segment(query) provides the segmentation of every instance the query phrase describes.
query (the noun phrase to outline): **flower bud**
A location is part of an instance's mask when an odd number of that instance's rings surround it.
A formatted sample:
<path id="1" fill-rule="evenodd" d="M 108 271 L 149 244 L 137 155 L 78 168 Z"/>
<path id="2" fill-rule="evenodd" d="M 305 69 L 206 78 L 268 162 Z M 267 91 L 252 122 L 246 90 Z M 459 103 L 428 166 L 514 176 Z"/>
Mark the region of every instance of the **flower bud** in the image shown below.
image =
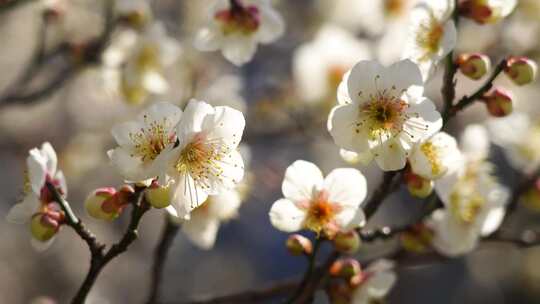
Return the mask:
<path id="1" fill-rule="evenodd" d="M 50 240 L 57 232 L 59 228 L 60 224 L 58 219 L 55 214 L 49 214 L 46 212 L 38 213 L 33 216 L 30 223 L 31 227 L 31 233 L 34 238 L 39 241 L 44 242 Z"/>
<path id="2" fill-rule="evenodd" d="M 512 95 L 507 91 L 500 88 L 497 88 L 490 93 L 486 94 L 483 98 L 486 104 L 487 109 L 490 114 L 495 117 L 503 117 L 508 115 L 512 112 L 513 108 L 512 99 Z"/>
<path id="3" fill-rule="evenodd" d="M 297 234 L 290 235 L 286 242 L 286 246 L 290 253 L 295 256 L 306 255 L 310 255 L 313 251 L 313 247 L 311 241 L 307 238 L 301 235 Z"/>
<path id="4" fill-rule="evenodd" d="M 471 54 L 463 54 L 459 55 L 456 62 L 462 74 L 474 80 L 477 80 L 483 77 L 490 70 L 491 64 L 489 57 L 485 55 L 477 53 Z"/>
<path id="5" fill-rule="evenodd" d="M 405 173 L 405 180 L 409 191 L 412 196 L 420 198 L 425 198 L 431 194 L 433 190 L 434 184 L 432 180 L 426 179 L 410 171 Z"/>
<path id="6" fill-rule="evenodd" d="M 536 77 L 537 71 L 537 64 L 532 60 L 528 58 L 524 57 L 512 57 L 507 60 L 507 64 L 504 70 L 505 74 L 517 85 L 521 86 L 522 85 L 528 84 L 534 81 Z"/>
<path id="7" fill-rule="evenodd" d="M 170 185 L 161 186 L 157 182 L 153 182 L 144 192 L 145 198 L 149 204 L 158 209 L 164 208 L 170 205 Z"/>
<path id="8" fill-rule="evenodd" d="M 340 259 L 333 263 L 329 271 L 331 275 L 345 278 L 349 279 L 358 275 L 361 273 L 361 267 L 360 263 L 356 260 L 351 258 L 347 258 L 345 259 Z"/>
<path id="9" fill-rule="evenodd" d="M 110 187 L 106 187 L 97 189 L 90 194 L 86 199 L 84 204 L 87 211 L 89 215 L 97 219 L 106 220 L 110 221 L 116 218 L 120 213 L 120 209 L 113 207 L 115 199 L 115 194 L 116 196 L 118 192 L 114 188 Z"/>
<path id="10" fill-rule="evenodd" d="M 346 232 L 338 232 L 333 240 L 335 249 L 342 253 L 351 254 L 355 252 L 360 248 L 361 242 L 360 238 L 358 234 L 355 230 L 351 230 Z"/>
<path id="11" fill-rule="evenodd" d="M 495 23 L 499 21 L 503 18 L 507 16 L 514 10 L 517 1 L 507 1 L 505 0 L 501 1 L 479 0 L 465 0 L 460 2 L 458 8 L 459 12 L 463 17 L 471 19 L 480 24 Z"/>

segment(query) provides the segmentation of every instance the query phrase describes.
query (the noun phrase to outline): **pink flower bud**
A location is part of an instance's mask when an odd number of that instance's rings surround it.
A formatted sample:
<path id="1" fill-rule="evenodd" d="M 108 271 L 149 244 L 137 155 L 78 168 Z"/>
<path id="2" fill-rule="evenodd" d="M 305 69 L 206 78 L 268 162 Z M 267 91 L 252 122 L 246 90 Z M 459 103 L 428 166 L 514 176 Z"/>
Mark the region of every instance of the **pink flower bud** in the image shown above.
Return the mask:
<path id="1" fill-rule="evenodd" d="M 355 230 L 351 230 L 346 232 L 338 232 L 333 240 L 335 249 L 342 253 L 351 254 L 355 252 L 360 248 L 361 242 L 360 238 L 358 234 Z"/>
<path id="2" fill-rule="evenodd" d="M 301 235 L 297 234 L 293 234 L 288 238 L 286 242 L 286 246 L 288 250 L 292 255 L 297 256 L 304 255 L 308 255 L 312 254 L 313 248 L 311 241 L 307 238 Z"/>
<path id="3" fill-rule="evenodd" d="M 512 57 L 507 60 L 507 64 L 504 70 L 505 74 L 516 84 L 520 86 L 531 83 L 535 80 L 537 72 L 537 64 L 532 60 L 528 58 L 524 57 Z"/>
<path id="4" fill-rule="evenodd" d="M 158 184 L 155 180 L 144 192 L 145 198 L 149 204 L 158 209 L 164 208 L 170 205 L 171 198 L 170 187 L 169 185 L 162 186 Z"/>
<path id="5" fill-rule="evenodd" d="M 361 268 L 360 264 L 357 260 L 351 258 L 341 259 L 333 263 L 329 271 L 331 275 L 345 278 L 349 279 L 358 275 L 361 274 Z"/>
<path id="6" fill-rule="evenodd" d="M 507 91 L 500 88 L 497 88 L 490 93 L 486 94 L 483 98 L 486 104 L 487 109 L 489 113 L 493 116 L 498 117 L 503 117 L 508 115 L 512 112 L 513 108 L 512 99 L 512 95 Z"/>
<path id="7" fill-rule="evenodd" d="M 477 80 L 483 77 L 490 70 L 491 64 L 489 57 L 485 55 L 477 53 L 471 54 L 463 54 L 459 55 L 456 62 L 462 74 L 474 80 Z"/>
<path id="8" fill-rule="evenodd" d="M 487 1 L 483 0 L 466 0 L 461 2 L 460 3 L 458 8 L 459 12 L 463 17 L 471 19 L 480 24 L 490 23 L 496 20 L 492 20 L 494 15 L 492 9 L 489 5 Z"/>
<path id="9" fill-rule="evenodd" d="M 409 191 L 412 196 L 420 198 L 425 198 L 431 194 L 433 190 L 434 184 L 432 180 L 426 179 L 416 174 L 411 171 L 407 171 L 405 174 L 405 180 Z"/>
<path id="10" fill-rule="evenodd" d="M 30 225 L 31 231 L 32 236 L 37 240 L 43 242 L 50 240 L 57 232 L 59 228 L 60 224 L 57 220 L 52 217 L 47 215 L 47 213 L 37 213 L 32 217 Z"/>
<path id="11" fill-rule="evenodd" d="M 86 199 L 85 202 L 85 207 L 89 215 L 97 219 L 108 220 L 112 220 L 119 216 L 120 210 L 116 207 L 115 198 L 118 193 L 114 188 L 110 187 L 105 187 L 94 190 Z"/>

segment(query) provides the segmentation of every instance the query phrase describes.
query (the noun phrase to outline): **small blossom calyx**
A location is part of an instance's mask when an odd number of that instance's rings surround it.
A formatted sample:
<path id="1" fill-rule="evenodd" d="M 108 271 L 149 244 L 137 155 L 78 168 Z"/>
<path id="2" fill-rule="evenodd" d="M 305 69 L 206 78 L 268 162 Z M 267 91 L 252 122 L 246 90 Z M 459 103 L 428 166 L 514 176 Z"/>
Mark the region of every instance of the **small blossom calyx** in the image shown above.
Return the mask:
<path id="1" fill-rule="evenodd" d="M 169 206 L 171 201 L 170 185 L 168 184 L 164 185 L 160 185 L 155 179 L 150 186 L 144 191 L 145 198 L 150 205 L 155 208 L 160 209 L 164 208 Z"/>
<path id="2" fill-rule="evenodd" d="M 338 232 L 333 240 L 335 249 L 342 253 L 351 254 L 356 252 L 359 248 L 361 244 L 360 238 L 358 234 L 355 230 L 351 230 L 346 232 Z"/>
<path id="3" fill-rule="evenodd" d="M 415 197 L 421 198 L 425 198 L 429 196 L 432 192 L 434 187 L 434 182 L 431 180 L 422 177 L 410 171 L 405 173 L 405 180 L 410 194 Z"/>

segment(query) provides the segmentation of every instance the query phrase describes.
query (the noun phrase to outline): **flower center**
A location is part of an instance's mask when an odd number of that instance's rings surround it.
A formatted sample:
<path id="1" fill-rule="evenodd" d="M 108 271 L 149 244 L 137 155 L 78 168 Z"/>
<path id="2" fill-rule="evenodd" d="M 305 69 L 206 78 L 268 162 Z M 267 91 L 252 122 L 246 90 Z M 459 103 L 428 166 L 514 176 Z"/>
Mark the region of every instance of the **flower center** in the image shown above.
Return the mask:
<path id="1" fill-rule="evenodd" d="M 368 127 L 368 135 L 372 140 L 375 139 L 388 138 L 394 136 L 402 130 L 402 126 L 405 119 L 405 114 L 404 110 L 408 107 L 407 103 L 400 99 L 390 95 L 380 93 L 368 103 L 361 105 L 360 112 L 360 118 L 357 124 L 357 133 L 360 133 L 360 127 Z"/>
<path id="2" fill-rule="evenodd" d="M 384 10 L 387 16 L 393 18 L 398 17 L 404 14 L 406 8 L 406 4 L 408 0 L 384 0 Z"/>
<path id="3" fill-rule="evenodd" d="M 175 135 L 168 132 L 169 128 L 168 129 L 169 122 L 167 118 L 163 118 L 162 121 L 153 121 L 149 123 L 147 121 L 148 118 L 145 114 L 144 119 L 146 123 L 146 128 L 141 128 L 139 132 L 135 133 L 130 133 L 129 136 L 134 145 L 134 150 L 131 156 L 138 156 L 143 163 L 154 160 L 166 147 L 175 142 Z"/>
<path id="4" fill-rule="evenodd" d="M 184 147 L 175 165 L 176 170 L 182 174 L 189 175 L 195 181 L 196 185 L 204 189 L 210 188 L 211 179 L 216 179 L 221 181 L 225 178 L 223 166 L 227 162 L 226 158 L 231 152 L 230 147 L 221 140 L 217 139 L 211 140 L 207 140 L 204 134 L 200 133 L 193 138 L 193 140 Z"/>
<path id="5" fill-rule="evenodd" d="M 480 213 L 485 203 L 485 199 L 478 191 L 478 185 L 477 180 L 479 178 L 475 168 L 468 168 L 466 173 L 456 184 L 450 196 L 450 209 L 455 217 L 465 224 L 470 224 L 474 222 Z"/>
<path id="6" fill-rule="evenodd" d="M 426 21 L 421 24 L 418 32 L 416 37 L 417 43 L 424 52 L 424 54 L 419 58 L 421 61 L 426 60 L 432 55 L 437 53 L 444 33 L 444 29 L 442 25 L 433 14 L 433 12 L 430 12 L 429 20 Z"/>
<path id="7" fill-rule="evenodd" d="M 145 44 L 140 50 L 137 56 L 136 61 L 136 67 L 141 71 L 145 71 L 150 70 L 159 69 L 160 65 L 159 60 L 159 50 L 157 46 L 149 44 Z"/>
<path id="8" fill-rule="evenodd" d="M 439 149 L 430 141 L 426 141 L 426 142 L 420 145 L 420 149 L 424 155 L 425 155 L 429 162 L 431 167 L 431 171 L 434 176 L 438 176 L 444 172 L 446 168 L 443 168 L 441 163 L 440 160 Z"/>
<path id="9" fill-rule="evenodd" d="M 337 209 L 335 204 L 331 203 L 328 199 L 329 195 L 327 191 L 322 190 L 317 193 L 312 199 L 309 205 L 307 212 L 307 218 L 305 224 L 307 228 L 318 233 L 319 233 L 334 219 Z"/>
<path id="10" fill-rule="evenodd" d="M 238 3 L 236 6 L 223 10 L 217 12 L 214 17 L 220 24 L 223 34 L 226 35 L 238 33 L 238 34 L 249 35 L 256 31 L 260 25 L 260 16 L 258 8 L 252 5 L 246 6 Z"/>

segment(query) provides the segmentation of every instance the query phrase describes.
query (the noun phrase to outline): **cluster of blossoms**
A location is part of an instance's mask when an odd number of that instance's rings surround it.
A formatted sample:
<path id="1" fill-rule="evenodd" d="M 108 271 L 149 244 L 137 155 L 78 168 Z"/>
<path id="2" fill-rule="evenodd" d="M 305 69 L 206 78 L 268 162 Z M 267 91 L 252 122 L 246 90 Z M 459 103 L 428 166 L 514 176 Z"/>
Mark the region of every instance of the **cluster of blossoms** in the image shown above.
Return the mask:
<path id="1" fill-rule="evenodd" d="M 424 92 L 426 84 L 433 79 L 441 62 L 445 59 L 465 76 L 473 80 L 484 78 L 492 68 L 489 56 L 479 53 L 463 53 L 453 57 L 457 42 L 456 20 L 460 15 L 482 24 L 497 22 L 512 12 L 517 1 L 474 0 L 376 1 L 357 1 L 372 6 L 383 22 L 366 31 L 371 34 L 386 33 L 379 41 L 379 48 L 406 28 L 406 39 L 399 55 L 384 54 L 379 50 L 370 50 L 366 43 L 338 25 L 328 23 L 321 27 L 314 40 L 296 50 L 293 60 L 293 72 L 300 97 L 309 102 L 324 102 L 337 93 L 337 103 L 332 105 L 327 121 L 327 129 L 343 158 L 351 165 L 375 163 L 383 171 L 399 171 L 411 195 L 419 198 L 438 197 L 443 205 L 401 236 L 405 247 L 421 250 L 429 247 L 446 256 L 459 256 L 474 250 L 480 239 L 496 231 L 504 220 L 509 191 L 496 180 L 492 164 L 488 162 L 490 136 L 494 143 L 503 147 L 512 165 L 522 170 L 540 164 L 540 124 L 523 113 L 513 112 L 513 96 L 498 86 L 477 97 L 492 117 L 486 126 L 470 125 L 464 131 L 460 141 L 443 131 L 443 116 Z M 213 246 L 221 223 L 236 216 L 245 195 L 241 185 L 245 174 L 245 162 L 239 146 L 245 128 L 244 103 L 239 93 L 241 85 L 234 76 L 225 76 L 206 89 L 205 102 L 192 98 L 183 109 L 172 103 L 160 102 L 150 105 L 133 120 L 114 125 L 111 132 L 118 146 L 108 152 L 111 163 L 126 182 L 122 187 L 104 187 L 92 191 L 84 202 L 88 214 L 97 219 L 109 221 L 118 218 L 139 192 L 145 203 L 157 209 L 165 209 L 171 222 L 182 224 L 185 235 L 198 247 L 208 249 Z M 366 177 L 357 168 L 335 168 L 325 176 L 315 163 L 297 159 L 285 171 L 281 189 L 284 197 L 274 202 L 269 212 L 270 223 L 278 230 L 289 233 L 307 230 L 315 234 L 316 242 L 329 241 L 341 254 L 354 254 L 361 246 L 361 231 L 372 212 L 362 210 L 368 192 Z M 117 90 L 131 103 L 139 104 L 171 89 L 164 70 L 178 60 L 181 50 L 179 44 L 167 35 L 163 25 L 152 20 L 152 15 L 145 1 L 120 1 L 117 9 L 122 20 L 131 26 L 103 55 L 108 72 L 115 74 Z M 259 43 L 273 43 L 284 31 L 284 22 L 267 0 L 218 0 L 210 12 L 209 22 L 196 34 L 195 47 L 204 51 L 221 50 L 225 58 L 238 66 L 251 61 Z M 64 223 L 67 211 L 60 201 L 68 195 L 63 173 L 57 170 L 57 157 L 51 145 L 46 142 L 41 148 L 30 150 L 23 201 L 11 209 L 7 218 L 14 222 L 31 221 L 32 244 L 45 249 Z M 345 258 L 336 261 L 330 269 L 331 278 L 325 288 L 332 303 L 372 303 L 385 297 L 397 280 L 392 261 L 379 260 L 362 269 L 357 259 Z M 526 57 L 508 57 L 496 68 L 518 86 L 534 82 L 537 71 L 537 65 Z M 294 255 L 315 256 L 311 239 L 294 233 L 287 239 L 286 247 Z M 540 205 L 540 189 L 538 185 L 531 197 Z M 350 1 L 342 0 L 335 4 L 337 10 Z M 329 18 L 340 24 L 339 18 Z M 228 92 L 223 87 L 235 88 Z"/>

